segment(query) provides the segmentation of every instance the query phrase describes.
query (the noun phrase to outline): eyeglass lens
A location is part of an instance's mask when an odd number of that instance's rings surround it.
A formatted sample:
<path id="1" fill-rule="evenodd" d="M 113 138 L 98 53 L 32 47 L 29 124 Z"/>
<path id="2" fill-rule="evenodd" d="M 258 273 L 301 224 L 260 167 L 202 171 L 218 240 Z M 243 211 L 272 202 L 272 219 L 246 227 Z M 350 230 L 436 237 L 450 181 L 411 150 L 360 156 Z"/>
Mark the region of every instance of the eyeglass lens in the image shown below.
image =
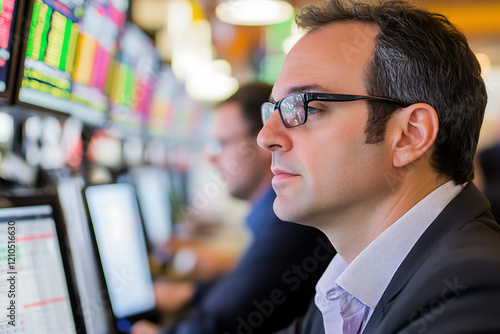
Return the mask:
<path id="1" fill-rule="evenodd" d="M 299 125 L 305 122 L 305 111 L 303 98 L 301 94 L 294 94 L 288 96 L 284 98 L 281 102 L 280 108 L 282 116 L 286 124 L 291 127 Z"/>
<path id="2" fill-rule="evenodd" d="M 268 102 L 264 102 L 261 107 L 261 111 L 262 121 L 263 125 L 268 121 L 275 109 L 275 104 Z"/>
<path id="3" fill-rule="evenodd" d="M 280 112 L 285 124 L 290 127 L 296 126 L 304 123 L 305 119 L 305 109 L 302 94 L 293 94 L 283 98 L 279 104 L 279 108 Z M 275 109 L 275 104 L 267 102 L 261 106 L 262 114 L 262 119 L 264 125 L 273 113 Z"/>

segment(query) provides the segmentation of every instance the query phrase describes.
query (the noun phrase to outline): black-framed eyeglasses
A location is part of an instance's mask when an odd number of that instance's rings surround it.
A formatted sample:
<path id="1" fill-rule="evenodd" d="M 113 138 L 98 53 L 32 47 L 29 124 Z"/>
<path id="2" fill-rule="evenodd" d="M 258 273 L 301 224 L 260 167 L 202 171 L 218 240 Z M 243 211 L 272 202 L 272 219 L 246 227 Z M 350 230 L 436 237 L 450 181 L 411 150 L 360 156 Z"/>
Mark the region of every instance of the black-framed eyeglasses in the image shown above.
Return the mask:
<path id="1" fill-rule="evenodd" d="M 317 109 L 309 106 L 309 102 L 315 101 L 346 102 L 360 100 L 378 100 L 397 104 L 403 107 L 409 106 L 408 105 L 400 101 L 388 98 L 372 96 L 338 94 L 316 93 L 297 93 L 286 96 L 276 103 L 266 102 L 261 105 L 261 112 L 263 124 L 266 123 L 276 109 L 278 109 L 280 116 L 285 127 L 290 128 L 302 125 L 306 122 L 308 114 L 313 112 Z"/>

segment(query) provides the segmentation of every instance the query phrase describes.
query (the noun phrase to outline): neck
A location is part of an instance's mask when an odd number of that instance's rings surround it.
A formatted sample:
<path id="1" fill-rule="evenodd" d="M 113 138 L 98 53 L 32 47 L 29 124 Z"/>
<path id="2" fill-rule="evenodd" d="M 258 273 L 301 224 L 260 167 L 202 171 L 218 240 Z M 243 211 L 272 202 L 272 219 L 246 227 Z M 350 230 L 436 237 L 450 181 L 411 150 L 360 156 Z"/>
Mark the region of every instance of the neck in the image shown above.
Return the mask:
<path id="1" fill-rule="evenodd" d="M 446 182 L 447 180 L 437 178 L 435 174 L 431 174 L 432 176 L 425 179 L 419 178 L 413 178 L 418 181 L 412 183 L 404 181 L 397 187 L 387 193 L 371 199 L 360 204 L 355 204 L 340 214 L 336 212 L 334 217 L 330 216 L 328 221 L 324 221 L 317 226 L 326 234 L 337 251 L 344 260 L 349 264 L 374 240 L 385 230 L 395 222 L 416 204 L 430 193 Z M 408 176 L 405 180 L 412 179 Z"/>

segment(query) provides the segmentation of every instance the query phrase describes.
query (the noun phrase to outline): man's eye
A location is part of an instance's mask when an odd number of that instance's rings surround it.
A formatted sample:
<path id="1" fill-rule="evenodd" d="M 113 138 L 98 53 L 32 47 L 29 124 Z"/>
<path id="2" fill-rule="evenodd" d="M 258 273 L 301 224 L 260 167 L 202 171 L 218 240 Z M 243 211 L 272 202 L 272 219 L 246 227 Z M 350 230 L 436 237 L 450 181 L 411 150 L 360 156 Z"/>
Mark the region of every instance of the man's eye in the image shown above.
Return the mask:
<path id="1" fill-rule="evenodd" d="M 321 111 L 322 110 L 312 107 L 308 107 L 308 113 L 309 115 L 314 114 Z"/>

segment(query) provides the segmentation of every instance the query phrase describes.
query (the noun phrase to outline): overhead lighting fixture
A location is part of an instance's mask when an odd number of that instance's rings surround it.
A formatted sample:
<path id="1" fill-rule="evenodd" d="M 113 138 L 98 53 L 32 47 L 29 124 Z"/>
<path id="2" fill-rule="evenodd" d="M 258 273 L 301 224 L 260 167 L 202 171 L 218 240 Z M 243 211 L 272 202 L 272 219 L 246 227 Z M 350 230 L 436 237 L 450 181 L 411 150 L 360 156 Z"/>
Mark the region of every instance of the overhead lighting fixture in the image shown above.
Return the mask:
<path id="1" fill-rule="evenodd" d="M 283 22 L 289 19 L 294 13 L 294 8 L 289 2 L 282 0 L 227 0 L 220 2 L 216 9 L 216 14 L 219 19 L 224 22 L 235 25 L 244 25 L 253 26 L 274 24 Z"/>
<path id="2" fill-rule="evenodd" d="M 238 89 L 239 85 L 238 80 L 230 75 L 231 65 L 225 60 L 219 59 L 205 63 L 201 62 L 193 65 L 186 81 L 186 91 L 193 99 L 201 101 L 214 102 L 222 101 L 230 96 Z"/>

